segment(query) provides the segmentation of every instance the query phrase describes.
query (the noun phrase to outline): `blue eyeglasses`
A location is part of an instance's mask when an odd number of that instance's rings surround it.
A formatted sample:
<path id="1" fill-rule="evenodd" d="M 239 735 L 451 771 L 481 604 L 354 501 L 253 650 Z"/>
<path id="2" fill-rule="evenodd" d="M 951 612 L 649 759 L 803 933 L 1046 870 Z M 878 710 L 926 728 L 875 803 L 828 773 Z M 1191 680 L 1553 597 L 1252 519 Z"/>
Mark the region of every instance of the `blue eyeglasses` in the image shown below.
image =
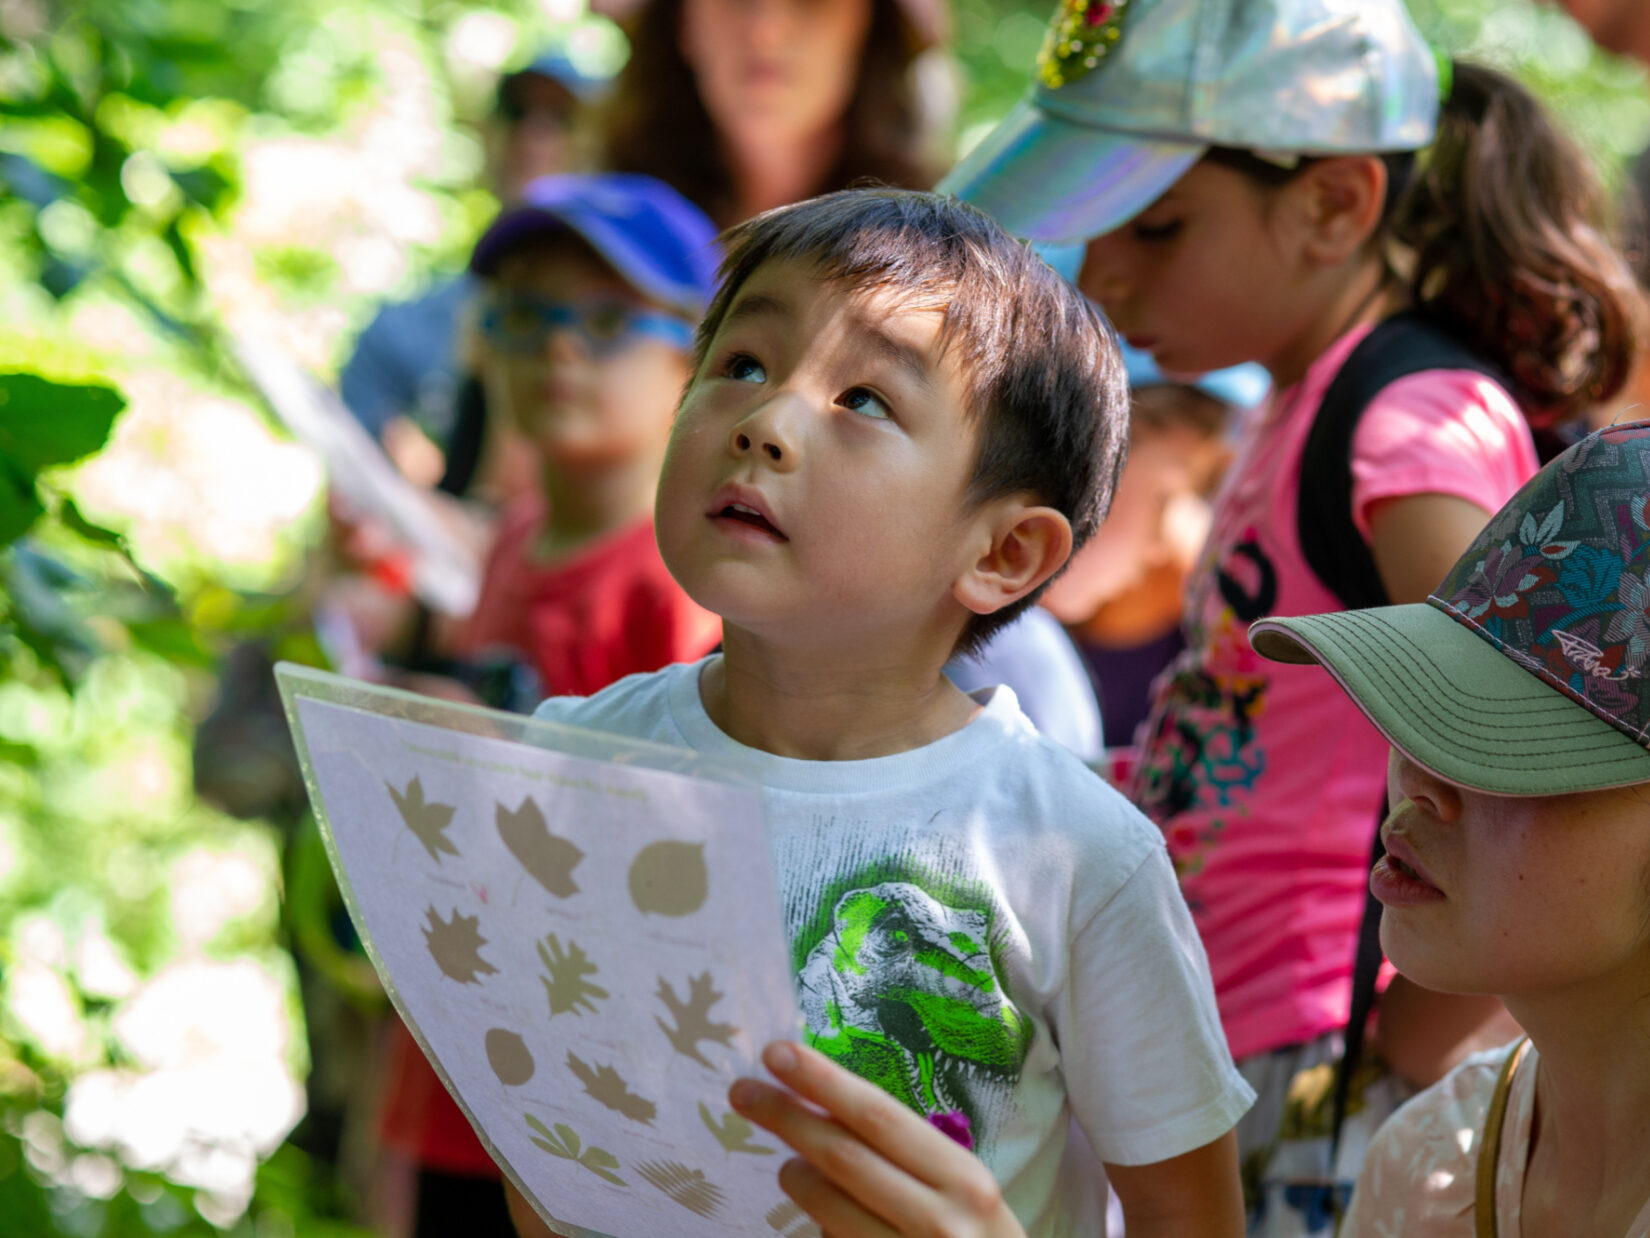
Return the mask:
<path id="1" fill-rule="evenodd" d="M 504 352 L 521 355 L 541 352 L 552 331 L 569 329 L 577 334 L 593 356 L 606 356 L 620 351 L 643 338 L 655 338 L 686 352 L 692 344 L 693 326 L 687 320 L 667 312 L 644 309 L 622 301 L 594 300 L 569 303 L 514 293 L 484 305 L 479 325 L 486 338 Z"/>

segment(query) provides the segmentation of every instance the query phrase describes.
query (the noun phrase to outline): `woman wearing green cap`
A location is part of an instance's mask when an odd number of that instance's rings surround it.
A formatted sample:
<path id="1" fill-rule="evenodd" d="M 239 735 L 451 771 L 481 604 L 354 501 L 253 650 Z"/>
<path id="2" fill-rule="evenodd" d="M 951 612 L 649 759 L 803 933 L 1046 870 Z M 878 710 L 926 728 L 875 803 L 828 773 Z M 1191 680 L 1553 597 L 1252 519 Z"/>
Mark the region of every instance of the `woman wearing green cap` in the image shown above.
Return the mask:
<path id="1" fill-rule="evenodd" d="M 1260 1098 L 1239 1129 L 1252 1231 L 1281 1238 L 1328 1233 L 1371 1126 L 1409 1084 L 1433 1082 L 1498 1014 L 1492 999 L 1438 998 L 1399 978 L 1381 997 L 1376 1050 L 1392 1072 L 1361 1072 L 1338 1145 L 1332 1098 L 1346 1033 L 1356 1038 L 1353 977 L 1374 832 L 1385 802 L 1384 741 L 1366 719 L 1307 672 L 1262 660 L 1245 635 L 1253 620 L 1420 599 L 1538 464 L 1536 433 L 1584 412 L 1621 389 L 1636 351 L 1638 296 L 1628 266 L 1603 235 L 1598 187 L 1587 161 L 1528 93 L 1500 73 L 1438 61 L 1397 0 L 1066 0 L 1056 16 L 1032 93 L 943 183 L 1034 239 L 1087 244 L 1080 281 L 1126 337 L 1170 372 L 1194 373 L 1255 360 L 1273 375 L 1275 398 L 1247 427 L 1186 598 L 1187 651 L 1159 680 L 1130 794 L 1162 826 L 1209 956 L 1228 1044 Z"/>
<path id="2" fill-rule="evenodd" d="M 1379 1130 L 1364 1165 L 1340 1238 L 1549 1235 L 1642 1238 L 1650 1234 L 1650 520 L 1650 421 L 1593 434 L 1557 458 L 1502 508 L 1425 603 L 1256 623 L 1250 637 L 1263 657 L 1321 664 L 1392 745 L 1387 778 L 1393 807 L 1382 828 L 1388 854 L 1375 868 L 1370 887 L 1384 905 L 1381 944 L 1403 975 L 1440 992 L 1499 995 L 1529 1038 L 1473 1057 L 1403 1107 Z"/>

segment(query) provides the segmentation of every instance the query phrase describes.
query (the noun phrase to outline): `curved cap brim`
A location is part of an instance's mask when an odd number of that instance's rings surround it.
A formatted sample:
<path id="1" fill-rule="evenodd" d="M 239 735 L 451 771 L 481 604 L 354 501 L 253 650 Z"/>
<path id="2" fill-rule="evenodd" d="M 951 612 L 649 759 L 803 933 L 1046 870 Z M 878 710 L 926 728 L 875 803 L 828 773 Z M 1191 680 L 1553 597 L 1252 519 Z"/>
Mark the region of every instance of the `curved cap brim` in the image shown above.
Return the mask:
<path id="1" fill-rule="evenodd" d="M 674 279 L 649 253 L 639 237 L 593 213 L 570 208 L 559 210 L 524 204 L 504 211 L 478 242 L 470 262 L 471 272 L 486 279 L 495 276 L 505 255 L 535 237 L 568 231 L 581 239 L 636 290 L 666 306 L 695 318 L 702 312 L 707 296 L 701 289 Z"/>
<path id="2" fill-rule="evenodd" d="M 1650 781 L 1650 751 L 1546 683 L 1443 612 L 1425 603 L 1256 622 L 1250 629 L 1251 645 L 1263 656 L 1282 663 L 1322 663 L 1386 738 L 1411 760 L 1450 782 L 1494 794 L 1526 796 L 1574 793 Z"/>
<path id="3" fill-rule="evenodd" d="M 1070 122 L 1044 109 L 1032 98 L 1025 99 L 940 181 L 938 192 L 953 194 L 985 211 L 1012 232 L 1039 242 L 1081 243 L 1119 227 L 1159 198 L 1205 153 L 1206 146 L 1163 142 Z"/>

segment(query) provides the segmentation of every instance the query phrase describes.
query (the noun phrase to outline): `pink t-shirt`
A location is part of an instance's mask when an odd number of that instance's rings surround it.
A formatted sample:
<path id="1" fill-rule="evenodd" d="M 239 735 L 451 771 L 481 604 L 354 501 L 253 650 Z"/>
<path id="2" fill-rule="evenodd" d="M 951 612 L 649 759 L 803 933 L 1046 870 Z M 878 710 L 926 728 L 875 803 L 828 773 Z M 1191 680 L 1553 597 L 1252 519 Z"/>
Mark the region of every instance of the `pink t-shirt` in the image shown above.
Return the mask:
<path id="1" fill-rule="evenodd" d="M 1188 588 L 1184 619 L 1189 646 L 1156 682 L 1153 711 L 1137 737 L 1142 752 L 1132 797 L 1164 830 L 1208 954 L 1225 1032 L 1238 1059 L 1306 1041 L 1342 1026 L 1348 1015 L 1355 942 L 1364 907 L 1369 853 L 1385 794 L 1386 741 L 1318 667 L 1272 664 L 1252 651 L 1246 629 L 1257 618 L 1341 610 L 1337 597 L 1311 572 L 1300 547 L 1296 516 L 1300 463 L 1307 435 L 1328 385 L 1367 327 L 1340 337 L 1272 407 L 1260 411 L 1215 506 L 1212 533 Z M 1367 513 L 1380 500 L 1425 493 L 1452 494 L 1494 513 L 1538 467 L 1533 442 L 1521 413 L 1505 391 L 1474 372 L 1433 370 L 1394 382 L 1365 410 L 1353 443 L 1354 523 L 1367 532 Z"/>
<path id="2" fill-rule="evenodd" d="M 1498 1076 L 1512 1045 L 1470 1057 L 1445 1078 L 1398 1109 L 1378 1131 L 1363 1162 L 1358 1183 L 1337 1238 L 1471 1238 L 1474 1232 L 1477 1164 Z M 1502 1127 L 1502 1140 L 1496 1167 L 1496 1219 L 1499 1238 L 1520 1238 L 1522 1202 L 1533 1121 L 1538 1052 L 1532 1047 L 1514 1073 Z M 1648 1201 L 1622 1238 L 1650 1238 L 1650 1205 Z"/>

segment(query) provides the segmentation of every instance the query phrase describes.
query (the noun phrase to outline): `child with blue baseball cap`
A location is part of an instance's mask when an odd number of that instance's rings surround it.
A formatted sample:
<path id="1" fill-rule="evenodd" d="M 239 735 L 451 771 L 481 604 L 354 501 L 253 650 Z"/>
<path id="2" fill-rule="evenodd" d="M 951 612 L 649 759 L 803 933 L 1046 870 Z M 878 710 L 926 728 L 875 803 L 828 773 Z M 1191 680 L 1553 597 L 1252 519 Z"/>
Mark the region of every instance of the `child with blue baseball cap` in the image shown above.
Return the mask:
<path id="1" fill-rule="evenodd" d="M 1519 1234 L 1650 1236 L 1650 887 L 1650 421 L 1597 432 L 1560 455 L 1498 512 L 1424 603 L 1257 622 L 1249 634 L 1258 653 L 1284 662 L 1320 664 L 1392 746 L 1387 776 L 1392 809 L 1381 830 L 1386 849 L 1369 882 L 1383 906 L 1380 943 L 1402 973 L 1432 990 L 1500 996 L 1529 1038 L 1473 1057 L 1397 1111 L 1377 1134 L 1363 1167 L 1340 1238 L 1461 1238 Z"/>
<path id="2" fill-rule="evenodd" d="M 679 394 L 690 375 L 693 331 L 713 289 L 717 257 L 714 226 L 698 209 L 653 177 L 619 174 L 571 174 L 538 178 L 491 226 L 474 249 L 470 268 L 482 284 L 480 364 L 489 402 L 525 445 L 540 482 L 537 492 L 505 508 L 486 564 L 477 608 L 451 641 L 459 660 L 510 654 L 530 664 L 544 693 L 588 695 L 627 675 L 701 657 L 720 640 L 720 619 L 695 604 L 671 577 L 658 553 L 652 518 L 655 488 Z M 503 1214 L 497 1169 L 409 1038 L 402 1036 L 385 1125 L 387 1139 L 463 1200 L 470 1182 L 483 1198 L 452 1209 L 456 1217 L 475 1206 Z M 443 1232 L 436 1217 L 423 1217 L 420 1232 Z M 466 1233 L 478 1219 L 473 1210 L 463 1220 Z"/>
<path id="3" fill-rule="evenodd" d="M 1187 649 L 1158 681 L 1130 794 L 1163 829 L 1209 955 L 1229 1045 L 1261 1097 L 1238 1131 L 1255 1233 L 1323 1234 L 1352 1177 L 1370 1120 L 1402 1085 L 1434 1080 L 1496 1011 L 1493 1002 L 1434 997 L 1398 978 L 1380 998 L 1378 1057 L 1392 1068 L 1360 1074 L 1338 1150 L 1329 1079 L 1364 1027 L 1353 984 L 1372 837 L 1385 800 L 1384 742 L 1359 712 L 1304 670 L 1267 663 L 1246 638 L 1253 620 L 1422 599 L 1488 519 L 1539 466 L 1537 435 L 1611 397 L 1629 374 L 1637 344 L 1637 288 L 1603 231 L 1602 196 L 1588 162 L 1529 93 L 1499 72 L 1438 60 L 1398 0 L 1066 0 L 1057 11 L 1031 93 L 942 184 L 1035 240 L 1087 242 L 1079 281 L 1126 338 L 1171 373 L 1196 373 L 1252 360 L 1270 372 L 1277 392 L 1270 414 L 1253 422 L 1215 504 L 1211 533 L 1186 595 Z"/>

